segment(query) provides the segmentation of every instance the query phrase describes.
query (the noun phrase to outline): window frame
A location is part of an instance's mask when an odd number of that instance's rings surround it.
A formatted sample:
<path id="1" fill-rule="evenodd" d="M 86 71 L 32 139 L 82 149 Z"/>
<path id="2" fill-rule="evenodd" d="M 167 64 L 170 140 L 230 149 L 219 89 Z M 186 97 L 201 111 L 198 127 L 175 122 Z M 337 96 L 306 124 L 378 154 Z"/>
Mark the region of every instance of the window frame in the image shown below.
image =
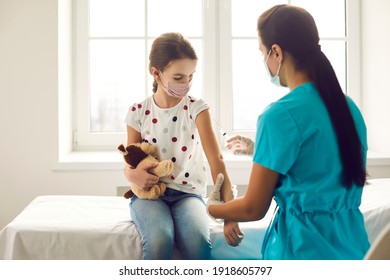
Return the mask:
<path id="1" fill-rule="evenodd" d="M 233 84 L 225 81 L 232 81 L 232 72 L 225 69 L 232 69 L 231 4 L 231 0 L 203 0 L 203 90 L 203 97 L 210 106 L 210 110 L 213 120 L 213 124 L 222 148 L 224 140 L 219 130 L 228 131 L 232 134 L 239 134 L 254 138 L 255 130 L 233 130 Z M 126 132 L 108 133 L 93 133 L 89 132 L 90 120 L 89 87 L 88 65 L 89 61 L 88 48 L 89 44 L 88 23 L 88 0 L 73 0 L 73 78 L 72 129 L 73 133 L 72 146 L 74 151 L 111 151 L 115 149 L 118 143 L 126 142 Z M 345 38 L 347 55 L 346 60 L 346 90 L 348 95 L 352 97 L 359 107 L 361 106 L 361 67 L 360 0 L 346 0 L 346 34 Z M 221 25 L 225 28 L 217 28 Z M 329 40 L 333 38 L 323 38 Z M 147 79 L 145 75 L 145 84 Z"/>

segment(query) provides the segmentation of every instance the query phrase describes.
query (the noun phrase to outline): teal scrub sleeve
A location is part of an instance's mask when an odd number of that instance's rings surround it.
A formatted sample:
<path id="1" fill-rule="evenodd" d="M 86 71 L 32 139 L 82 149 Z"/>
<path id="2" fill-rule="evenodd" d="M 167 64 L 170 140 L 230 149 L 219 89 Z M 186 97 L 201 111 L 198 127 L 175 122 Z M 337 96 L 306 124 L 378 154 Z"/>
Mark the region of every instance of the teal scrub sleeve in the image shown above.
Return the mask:
<path id="1" fill-rule="evenodd" d="M 281 105 L 276 102 L 265 110 L 263 114 L 258 117 L 257 128 L 253 161 L 258 164 L 275 171 L 283 175 L 285 175 L 294 163 L 298 155 L 300 147 L 300 136 L 299 131 L 295 122 L 288 111 Z"/>

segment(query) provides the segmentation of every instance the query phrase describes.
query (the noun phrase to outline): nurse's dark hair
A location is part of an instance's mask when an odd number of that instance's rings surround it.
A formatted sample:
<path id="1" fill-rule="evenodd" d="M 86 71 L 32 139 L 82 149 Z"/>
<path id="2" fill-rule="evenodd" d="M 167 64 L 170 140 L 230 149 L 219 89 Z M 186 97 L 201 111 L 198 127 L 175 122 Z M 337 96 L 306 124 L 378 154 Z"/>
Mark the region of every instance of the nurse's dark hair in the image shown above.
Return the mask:
<path id="1" fill-rule="evenodd" d="M 149 71 L 151 74 L 151 68 L 154 67 L 161 70 L 168 66 L 173 60 L 183 59 L 187 58 L 197 60 L 197 56 L 195 51 L 189 40 L 185 38 L 182 34 L 175 32 L 171 32 L 169 33 L 165 33 L 159 36 L 154 40 L 152 44 L 151 49 L 149 56 Z M 153 82 L 153 92 L 157 91 L 158 84 L 155 79 Z"/>
<path id="2" fill-rule="evenodd" d="M 281 49 L 291 55 L 294 60 L 297 70 L 307 73 L 316 86 L 326 107 L 337 136 L 339 151 L 343 168 L 343 183 L 347 188 L 355 184 L 362 187 L 366 181 L 366 174 L 365 161 L 363 158 L 363 150 L 352 115 L 349 108 L 346 98 L 339 83 L 334 70 L 331 64 L 325 55 L 321 50 L 319 43 L 319 34 L 313 18 L 305 9 L 289 5 L 276 5 L 263 13 L 259 18 L 257 24 L 258 34 L 263 44 L 269 50 L 275 44 L 279 45 Z"/>

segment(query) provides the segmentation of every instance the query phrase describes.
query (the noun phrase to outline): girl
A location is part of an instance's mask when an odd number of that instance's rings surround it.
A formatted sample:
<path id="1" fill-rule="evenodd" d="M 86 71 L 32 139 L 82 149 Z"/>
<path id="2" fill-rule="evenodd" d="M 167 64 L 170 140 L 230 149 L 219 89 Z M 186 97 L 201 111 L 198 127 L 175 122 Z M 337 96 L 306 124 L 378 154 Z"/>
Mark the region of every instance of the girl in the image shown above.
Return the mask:
<path id="1" fill-rule="evenodd" d="M 264 57 L 264 64 L 274 84 L 289 87 L 290 93 L 268 107 L 258 119 L 257 132 L 254 150 L 253 165 L 247 192 L 244 197 L 221 205 L 214 199 L 209 200 L 208 212 L 215 217 L 238 221 L 247 221 L 261 219 L 267 212 L 273 196 L 278 206 L 273 221 L 270 225 L 263 242 L 262 255 L 264 259 L 362 259 L 369 247 L 369 243 L 362 214 L 359 209 L 363 187 L 366 180 L 366 157 L 367 147 L 365 123 L 359 110 L 352 100 L 343 93 L 330 63 L 320 48 L 318 32 L 313 17 L 304 9 L 288 5 L 278 5 L 262 13 L 258 20 L 258 30 L 259 48 Z M 234 138 L 228 147 L 249 150 L 250 144 L 245 137 L 242 145 L 234 145 L 243 138 Z"/>
<path id="2" fill-rule="evenodd" d="M 130 202 L 131 216 L 143 239 L 144 259 L 171 259 L 175 241 L 184 259 L 209 259 L 211 246 L 209 238 L 209 220 L 202 197 L 206 191 L 206 172 L 202 151 L 204 151 L 208 161 L 213 179 L 220 173 L 225 174 L 225 182 L 222 188 L 222 200 L 227 201 L 232 200 L 231 186 L 215 135 L 212 128 L 208 105 L 203 101 L 187 95 L 190 89 L 197 62 L 197 56 L 189 41 L 180 34 L 176 33 L 166 33 L 155 39 L 152 45 L 149 60 L 149 72 L 154 77 L 153 88 L 154 94 L 140 103 L 131 106 L 126 118 L 127 128 L 128 144 L 147 141 L 157 146 L 161 160 L 170 159 L 174 162 L 174 171 L 172 176 L 165 181 L 167 188 L 165 195 L 156 201 L 144 200 L 133 197 Z M 146 189 L 155 184 L 159 178 L 148 173 L 148 169 L 142 170 L 126 168 L 125 175 L 128 180 L 142 186 Z M 227 242 L 233 246 L 238 245 L 242 234 L 236 222 L 225 221 L 224 231 Z"/>

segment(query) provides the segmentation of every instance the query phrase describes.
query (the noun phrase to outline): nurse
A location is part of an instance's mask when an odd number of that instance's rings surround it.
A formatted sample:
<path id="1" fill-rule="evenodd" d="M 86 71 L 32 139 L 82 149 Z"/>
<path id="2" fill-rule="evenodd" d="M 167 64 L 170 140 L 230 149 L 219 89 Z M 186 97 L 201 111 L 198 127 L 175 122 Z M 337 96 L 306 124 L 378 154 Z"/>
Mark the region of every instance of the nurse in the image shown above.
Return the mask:
<path id="1" fill-rule="evenodd" d="M 318 31 L 312 16 L 304 9 L 289 5 L 277 5 L 264 12 L 259 18 L 257 23 L 259 48 L 264 58 L 264 64 L 271 77 L 271 82 L 278 86 L 288 87 L 291 92 L 269 106 L 258 118 L 256 138 L 254 144 L 253 166 L 246 194 L 241 198 L 225 203 L 219 201 L 217 188 L 212 192 L 207 206 L 208 213 L 215 218 L 238 221 L 238 222 L 258 220 L 265 216 L 273 198 L 277 205 L 273 219 L 263 240 L 262 259 L 362 259 L 369 247 L 369 243 L 362 214 L 359 209 L 363 187 L 366 181 L 366 155 L 367 151 L 366 128 L 362 115 L 352 100 L 343 93 L 332 66 L 320 48 Z M 245 143 L 250 148 L 250 142 Z"/>

